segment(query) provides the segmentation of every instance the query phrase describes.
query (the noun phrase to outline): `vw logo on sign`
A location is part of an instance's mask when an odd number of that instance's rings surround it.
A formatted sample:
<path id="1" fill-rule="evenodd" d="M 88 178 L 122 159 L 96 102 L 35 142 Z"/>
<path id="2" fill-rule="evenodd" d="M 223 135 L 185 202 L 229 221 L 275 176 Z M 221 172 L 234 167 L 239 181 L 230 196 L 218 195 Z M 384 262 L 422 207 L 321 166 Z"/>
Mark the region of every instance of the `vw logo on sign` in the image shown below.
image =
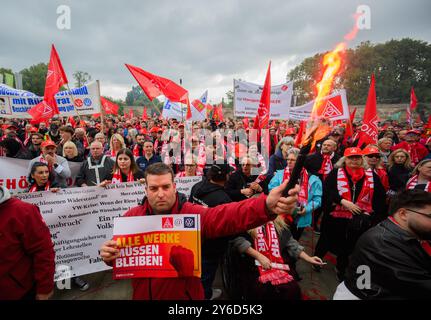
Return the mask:
<path id="1" fill-rule="evenodd" d="M 185 217 L 184 220 L 184 228 L 195 228 L 195 218 L 193 217 Z"/>
<path id="2" fill-rule="evenodd" d="M 90 98 L 85 98 L 84 101 L 85 106 L 91 106 L 92 102 Z"/>

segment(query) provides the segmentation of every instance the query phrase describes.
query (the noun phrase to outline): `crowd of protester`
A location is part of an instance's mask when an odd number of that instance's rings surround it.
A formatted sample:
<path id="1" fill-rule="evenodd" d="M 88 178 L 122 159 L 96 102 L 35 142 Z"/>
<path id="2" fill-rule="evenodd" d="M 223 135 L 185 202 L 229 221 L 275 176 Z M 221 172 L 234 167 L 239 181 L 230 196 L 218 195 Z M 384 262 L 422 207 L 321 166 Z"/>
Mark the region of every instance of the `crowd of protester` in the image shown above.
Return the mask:
<path id="1" fill-rule="evenodd" d="M 204 297 L 212 300 L 222 293 L 212 288 L 217 270 L 221 264 L 229 274 L 226 289 L 232 298 L 254 299 L 258 298 L 301 299 L 300 276 L 296 270 L 296 263 L 300 258 L 312 265 L 315 272 L 324 272 L 325 256 L 330 253 L 336 256 L 336 276 L 340 284 L 335 295 L 336 299 L 374 299 L 431 297 L 431 136 L 422 123 L 410 124 L 386 121 L 379 124 L 379 136 L 376 144 L 358 145 L 358 127 L 354 126 L 354 136 L 346 136 L 344 125 L 335 125 L 325 138 L 317 142 L 315 150 L 308 155 L 299 180 L 299 188 L 295 208 L 262 225 L 238 232 L 209 237 L 202 242 L 202 283 Z M 264 197 L 288 180 L 297 160 L 300 146 L 297 142 L 299 123 L 291 121 L 272 121 L 270 129 L 269 161 L 266 165 L 258 156 L 260 149 L 247 154 L 247 144 L 240 140 L 234 141 L 234 159 L 228 159 L 227 142 L 216 139 L 221 129 L 246 130 L 253 127 L 253 122 L 240 119 L 217 122 L 213 120 L 193 122 L 191 139 L 186 141 L 184 123 L 176 120 L 127 118 L 119 116 L 105 119 L 77 119 L 75 127 L 65 118 L 52 118 L 50 122 L 33 125 L 22 119 L 0 119 L 0 156 L 30 160 L 27 174 L 29 186 L 27 192 L 55 191 L 68 187 L 105 186 L 112 183 L 139 181 L 145 185 L 147 174 L 160 175 L 172 172 L 172 177 L 203 176 L 202 181 L 194 186 L 189 199 L 180 200 L 216 209 L 219 205 Z M 0 298 L 47 298 L 54 288 L 45 279 L 53 269 L 53 253 L 47 242 L 47 228 L 38 227 L 39 235 L 25 226 L 22 232 L 30 233 L 23 246 L 15 245 L 29 259 L 24 290 L 12 294 L 1 289 Z M 17 254 L 17 261 L 2 261 L 4 255 L 0 250 L 0 289 L 9 286 L 11 270 L 23 259 Z M 371 287 L 358 288 L 356 267 L 368 264 L 374 273 Z M 299 241 L 306 228 L 320 236 L 312 255 L 307 254 Z M 2 186 L 0 196 L 0 228 L 10 226 L 11 215 L 2 214 L 6 205 L 11 206 L 9 192 Z M 26 209 L 24 204 L 16 204 L 17 210 L 36 211 L 33 218 L 27 213 L 21 217 L 38 226 L 41 222 L 37 207 Z M 80 169 L 73 186 L 67 186 L 71 162 L 80 162 Z M 74 278 L 74 283 L 83 291 L 91 285 L 81 278 Z M 204 141 L 199 135 L 201 129 L 210 130 L 213 139 Z M 199 155 L 185 156 L 185 144 L 189 144 Z M 162 136 L 169 130 L 175 133 L 165 142 Z M 168 143 L 174 147 L 167 157 L 164 151 Z M 153 168 L 162 163 L 166 164 L 159 173 Z M 208 157 L 220 161 L 208 164 Z M 265 175 L 256 173 L 253 168 L 259 168 Z M 204 298 L 197 293 L 193 298 Z M 161 294 L 157 298 L 167 298 Z"/>

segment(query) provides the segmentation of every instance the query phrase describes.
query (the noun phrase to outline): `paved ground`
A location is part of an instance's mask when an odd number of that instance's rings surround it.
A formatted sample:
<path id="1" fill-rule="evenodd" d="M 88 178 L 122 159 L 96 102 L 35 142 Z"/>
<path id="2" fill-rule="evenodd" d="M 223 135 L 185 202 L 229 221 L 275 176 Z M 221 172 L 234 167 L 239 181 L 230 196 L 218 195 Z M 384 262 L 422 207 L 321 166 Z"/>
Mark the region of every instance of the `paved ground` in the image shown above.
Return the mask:
<path id="1" fill-rule="evenodd" d="M 111 271 L 106 271 L 83 276 L 81 277 L 90 283 L 90 289 L 84 292 L 72 286 L 72 290 L 56 290 L 53 299 L 66 300 L 127 300 L 132 298 L 132 292 L 130 280 L 113 281 Z M 313 271 L 310 264 L 300 261 L 297 265 L 297 270 L 302 279 L 299 283 L 301 287 L 304 299 L 315 300 L 330 300 L 334 293 L 338 283 L 335 277 L 334 264 L 334 259 L 329 256 L 324 260 L 328 263 L 320 273 Z M 308 254 L 312 253 L 311 249 L 317 242 L 318 236 L 314 235 L 311 229 L 306 229 L 300 241 L 305 247 Z M 215 288 L 222 288 L 222 283 L 220 274 L 219 272 L 214 284 Z M 227 299 L 223 294 L 221 299 Z"/>

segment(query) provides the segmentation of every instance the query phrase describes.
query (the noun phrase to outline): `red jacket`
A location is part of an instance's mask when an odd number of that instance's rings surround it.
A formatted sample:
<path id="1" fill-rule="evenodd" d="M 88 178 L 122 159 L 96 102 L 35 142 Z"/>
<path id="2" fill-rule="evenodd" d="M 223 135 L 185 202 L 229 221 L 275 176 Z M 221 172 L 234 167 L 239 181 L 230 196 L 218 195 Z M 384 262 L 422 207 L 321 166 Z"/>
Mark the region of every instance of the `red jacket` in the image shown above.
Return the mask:
<path id="1" fill-rule="evenodd" d="M 54 287 L 55 255 L 51 238 L 50 231 L 43 220 L 38 207 L 14 198 L 12 198 L 0 204 L 0 300 L 20 299 L 34 287 L 37 293 L 46 294 L 52 291 Z"/>
<path id="2" fill-rule="evenodd" d="M 277 215 L 270 215 L 266 207 L 266 195 L 261 195 L 260 197 L 222 205 L 212 208 L 207 208 L 200 205 L 190 203 L 178 198 L 171 213 L 174 214 L 201 214 L 201 233 L 203 238 L 214 238 L 237 234 L 264 224 L 268 221 L 274 219 Z M 185 277 L 181 278 L 141 278 L 133 279 L 132 283 L 133 287 L 133 299 L 158 300 L 200 300 L 204 299 L 204 293 L 200 278 L 196 277 Z M 152 213 L 147 200 L 142 205 L 134 208 L 125 213 L 125 216 L 142 216 Z"/>

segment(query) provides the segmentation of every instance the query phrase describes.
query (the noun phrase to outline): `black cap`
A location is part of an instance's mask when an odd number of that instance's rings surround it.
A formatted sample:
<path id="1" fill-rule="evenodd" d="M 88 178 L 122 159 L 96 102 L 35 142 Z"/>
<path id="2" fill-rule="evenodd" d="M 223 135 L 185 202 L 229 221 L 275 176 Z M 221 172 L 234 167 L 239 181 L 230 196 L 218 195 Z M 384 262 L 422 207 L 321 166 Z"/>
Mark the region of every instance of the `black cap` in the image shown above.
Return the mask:
<path id="1" fill-rule="evenodd" d="M 215 164 L 213 165 L 212 165 L 208 172 L 208 178 L 215 181 L 222 181 L 226 180 L 226 175 L 228 175 L 230 171 L 230 166 L 229 166 L 225 164 Z"/>

